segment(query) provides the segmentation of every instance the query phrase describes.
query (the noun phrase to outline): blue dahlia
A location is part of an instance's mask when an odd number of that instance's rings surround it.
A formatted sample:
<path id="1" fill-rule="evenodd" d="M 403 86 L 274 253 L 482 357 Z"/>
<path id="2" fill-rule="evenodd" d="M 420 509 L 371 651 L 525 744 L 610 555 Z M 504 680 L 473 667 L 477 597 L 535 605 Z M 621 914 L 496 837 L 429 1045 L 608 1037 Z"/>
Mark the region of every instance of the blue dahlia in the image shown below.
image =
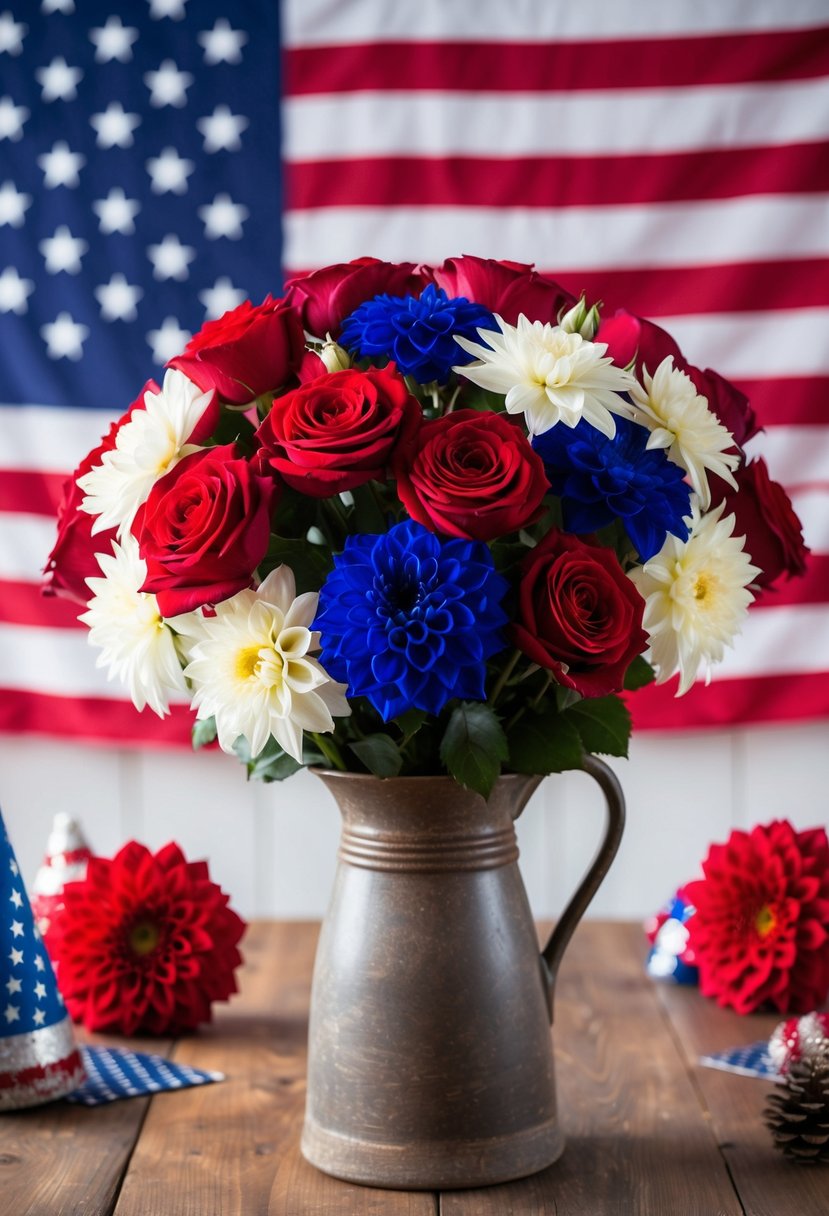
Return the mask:
<path id="1" fill-rule="evenodd" d="M 344 322 L 339 340 L 341 345 L 365 358 L 385 357 L 393 361 L 404 375 L 411 375 L 418 383 L 446 382 L 453 366 L 471 361 L 473 356 L 464 351 L 454 340 L 454 334 L 476 340 L 479 328 L 498 329 L 496 319 L 487 309 L 462 297 L 449 298 L 444 290 L 429 284 L 418 297 L 378 295 L 360 305 Z"/>
<path id="2" fill-rule="evenodd" d="M 684 470 L 669 460 L 663 449 L 647 449 L 649 430 L 626 419 L 617 417 L 615 438 L 608 438 L 583 419 L 572 429 L 558 425 L 533 440 L 533 447 L 543 459 L 552 490 L 562 498 L 564 528 L 577 534 L 588 533 L 621 519 L 642 560 L 646 561 L 661 550 L 668 532 L 685 541 L 689 532 L 684 518 L 690 515 L 690 488 L 684 481 Z"/>
<path id="3" fill-rule="evenodd" d="M 417 522 L 406 520 L 382 535 L 350 535 L 320 593 L 319 611 L 313 627 L 321 632 L 321 662 L 332 678 L 347 683 L 349 696 L 365 696 L 386 721 L 414 707 L 436 715 L 450 699 L 483 700 L 487 659 L 502 649 L 505 643 L 501 630 L 507 619 L 500 604 L 508 584 L 495 570 L 489 549 L 482 542 L 458 539 L 443 540 Z"/>

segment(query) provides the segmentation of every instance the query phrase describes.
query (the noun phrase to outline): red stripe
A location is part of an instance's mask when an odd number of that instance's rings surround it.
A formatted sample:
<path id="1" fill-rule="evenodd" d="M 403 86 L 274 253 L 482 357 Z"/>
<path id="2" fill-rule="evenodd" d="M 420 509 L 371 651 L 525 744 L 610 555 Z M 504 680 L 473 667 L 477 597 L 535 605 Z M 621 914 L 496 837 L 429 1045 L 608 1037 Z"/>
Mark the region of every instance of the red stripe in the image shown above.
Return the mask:
<path id="1" fill-rule="evenodd" d="M 0 622 L 5 624 L 54 628 L 84 629 L 87 627 L 76 620 L 77 616 L 84 608 L 63 598 L 43 595 L 39 584 L 19 580 L 0 580 Z"/>
<path id="2" fill-rule="evenodd" d="M 29 513 L 55 517 L 58 506 L 62 499 L 63 486 L 68 474 L 46 472 L 39 470 L 0 469 L 0 511 L 19 513 Z"/>
<path id="3" fill-rule="evenodd" d="M 813 553 L 808 556 L 806 573 L 802 577 L 790 579 L 784 578 L 759 595 L 751 610 L 780 609 L 795 605 L 829 603 L 829 554 Z"/>
<path id="4" fill-rule="evenodd" d="M 652 685 L 628 695 L 635 730 L 682 730 L 695 727 L 730 727 L 741 724 L 799 721 L 829 716 L 829 672 L 788 674 L 718 681 L 707 688 L 696 683 L 684 697 L 674 698 L 676 679 L 660 687 Z"/>
<path id="5" fill-rule="evenodd" d="M 364 91 L 436 90 L 459 92 L 547 92 L 620 89 L 668 88 L 757 81 L 763 82 L 816 78 L 829 70 L 829 30 L 825 28 L 663 38 L 570 42 L 384 42 L 291 48 L 283 56 L 283 89 L 288 96 Z"/>
<path id="6" fill-rule="evenodd" d="M 34 1065 L 20 1070 L 0 1073 L 0 1089 L 8 1089 L 34 1085 L 34 1094 L 44 1094 L 48 1091 L 38 1082 L 63 1080 L 84 1072 L 79 1052 L 74 1048 L 68 1056 L 48 1065 Z"/>
<path id="7" fill-rule="evenodd" d="M 829 191 L 829 161 L 825 143 L 805 143 L 780 146 L 719 149 L 685 153 L 511 157 L 442 157 L 390 156 L 290 162 L 286 172 L 286 205 L 289 210 L 345 206 L 399 207 L 404 206 L 471 206 L 545 208 L 576 206 L 641 205 L 663 202 L 741 197 L 756 194 L 809 194 Z"/>
<path id="8" fill-rule="evenodd" d="M 811 306 L 816 307 L 829 306 L 829 259 L 795 259 L 793 260 L 703 266 L 611 269 L 598 271 L 568 271 L 563 274 L 552 266 L 539 265 L 538 269 L 556 278 L 576 296 L 584 292 L 589 300 L 603 302 L 605 314 L 623 307 L 642 316 L 651 317 L 755 311 Z M 313 268 L 289 268 L 284 271 L 284 281 L 310 273 Z"/>
<path id="9" fill-rule="evenodd" d="M 780 379 L 736 380 L 735 384 L 748 396 L 755 410 L 760 424 L 764 426 L 791 425 L 829 425 L 829 376 L 817 377 L 796 377 Z"/>
<path id="10" fill-rule="evenodd" d="M 119 747 L 142 746 L 178 748 L 190 747 L 193 713 L 187 706 L 173 706 L 169 716 L 163 720 L 149 710 L 139 713 L 131 702 L 91 697 L 65 697 L 15 689 L 0 689 L 0 733 L 19 734 L 33 733 L 64 738 L 79 738 L 94 744 Z"/>

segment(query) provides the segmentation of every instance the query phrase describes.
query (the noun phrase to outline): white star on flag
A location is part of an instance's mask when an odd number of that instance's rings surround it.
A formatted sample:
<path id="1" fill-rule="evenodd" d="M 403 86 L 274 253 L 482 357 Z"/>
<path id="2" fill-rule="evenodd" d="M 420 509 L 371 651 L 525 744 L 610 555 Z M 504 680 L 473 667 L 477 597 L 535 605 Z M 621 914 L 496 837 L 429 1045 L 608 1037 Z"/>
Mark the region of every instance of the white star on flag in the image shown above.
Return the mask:
<path id="1" fill-rule="evenodd" d="M 31 206 L 32 200 L 31 196 L 18 191 L 12 181 L 5 181 L 0 188 L 0 227 L 7 224 L 15 228 L 21 227 L 24 222 L 24 213 Z"/>
<path id="2" fill-rule="evenodd" d="M 144 75 L 144 82 L 150 90 L 150 104 L 156 107 L 171 106 L 179 108 L 187 103 L 186 90 L 193 82 L 194 78 L 190 73 L 179 70 L 174 61 L 168 59 L 162 62 L 158 70 L 149 72 Z"/>
<path id="3" fill-rule="evenodd" d="M 47 994 L 46 986 L 39 980 L 34 987 L 34 993 L 35 997 L 38 1001 L 46 998 Z"/>
<path id="4" fill-rule="evenodd" d="M 19 869 L 16 861 L 12 858 L 10 861 L 10 867 L 11 873 L 15 876 L 19 876 Z"/>
<path id="5" fill-rule="evenodd" d="M 37 158 L 37 163 L 44 173 L 44 184 L 48 189 L 63 185 L 72 188 L 79 186 L 79 171 L 87 161 L 83 155 L 71 152 L 66 141 L 57 141 L 49 153 L 44 154 Z"/>
<path id="6" fill-rule="evenodd" d="M 127 148 L 134 144 L 133 132 L 141 123 L 140 115 L 125 112 L 121 102 L 111 102 L 104 112 L 95 114 L 90 117 L 90 124 L 97 133 L 96 145 L 102 149 L 117 147 Z"/>
<path id="7" fill-rule="evenodd" d="M 22 905 L 22 894 L 16 889 L 13 888 L 9 898 L 16 908 L 20 908 Z"/>
<path id="8" fill-rule="evenodd" d="M 211 115 L 198 119 L 195 126 L 204 135 L 204 149 L 208 154 L 222 150 L 235 151 L 241 147 L 241 133 L 249 126 L 249 119 L 240 115 L 233 115 L 227 105 L 217 105 Z"/>
<path id="9" fill-rule="evenodd" d="M 73 237 L 68 227 L 62 224 L 55 232 L 53 236 L 40 242 L 38 248 L 45 260 L 45 268 L 50 273 L 66 272 L 74 275 L 81 271 L 81 259 L 88 249 L 88 243 L 82 239 Z"/>
<path id="10" fill-rule="evenodd" d="M 166 234 L 160 244 L 149 246 L 147 251 L 149 259 L 153 264 L 153 276 L 158 280 L 174 279 L 178 281 L 185 281 L 189 275 L 189 263 L 195 259 L 195 251 L 192 247 L 183 245 L 176 234 Z"/>
<path id="11" fill-rule="evenodd" d="M 15 266 L 7 266 L 0 275 L 0 313 L 14 312 L 18 315 L 24 315 L 28 308 L 28 296 L 34 292 L 34 283 L 30 280 L 21 278 Z"/>
<path id="12" fill-rule="evenodd" d="M 12 1006 L 9 1002 L 4 1012 L 7 1023 L 11 1023 L 19 1020 L 19 1007 Z"/>
<path id="13" fill-rule="evenodd" d="M 36 970 L 41 971 L 45 970 L 44 958 L 39 954 L 35 956 L 35 966 Z"/>
<path id="14" fill-rule="evenodd" d="M 23 135 L 23 125 L 30 116 L 30 111 L 24 106 L 16 106 L 10 96 L 4 96 L 0 101 L 0 140 L 9 139 L 14 142 L 18 141 Z"/>
<path id="15" fill-rule="evenodd" d="M 45 1020 L 46 1015 L 44 1010 L 38 1009 L 33 1012 L 32 1017 L 33 1023 L 37 1026 L 42 1026 Z"/>
<path id="16" fill-rule="evenodd" d="M 63 57 L 55 57 L 49 65 L 36 71 L 35 76 L 41 86 L 42 91 L 41 99 L 45 104 L 56 100 L 69 101 L 74 100 L 77 95 L 77 86 L 83 76 L 82 70 L 69 66 Z"/>
<path id="17" fill-rule="evenodd" d="M 249 215 L 248 208 L 243 205 L 235 204 L 227 194 L 215 195 L 213 202 L 197 209 L 197 213 L 205 226 L 205 236 L 210 239 L 225 237 L 235 240 L 243 236 L 242 225 Z"/>
<path id="18" fill-rule="evenodd" d="M 15 920 L 11 921 L 11 932 L 14 937 L 19 937 L 23 935 L 24 931 L 24 927 L 22 922 Z"/>
<path id="19" fill-rule="evenodd" d="M 12 947 L 9 958 L 13 966 L 22 965 L 24 959 L 23 952 L 13 947 Z"/>
<path id="20" fill-rule="evenodd" d="M 7 993 L 11 995 L 22 992 L 22 982 L 20 978 L 11 977 L 6 984 Z"/>
<path id="21" fill-rule="evenodd" d="M 61 13 L 67 15 L 72 14 L 75 10 L 74 0 L 42 0 L 41 11 L 46 15 L 53 13 Z"/>
<path id="22" fill-rule="evenodd" d="M 218 17 L 212 30 L 200 32 L 197 36 L 197 40 L 204 49 L 204 62 L 211 67 L 223 61 L 231 65 L 241 63 L 242 55 L 241 48 L 248 40 L 248 36 L 244 31 L 232 29 L 226 19 Z"/>
<path id="23" fill-rule="evenodd" d="M 132 44 L 139 37 L 138 30 L 133 27 L 124 27 L 119 16 L 109 16 L 104 26 L 91 29 L 89 35 L 90 40 L 96 48 L 95 62 L 104 63 L 112 61 L 127 62 L 133 58 Z"/>
<path id="24" fill-rule="evenodd" d="M 112 187 L 105 199 L 94 201 L 91 206 L 99 218 L 99 231 L 105 235 L 116 233 L 130 235 L 135 232 L 134 220 L 140 209 L 140 204 L 135 200 L 127 198 L 122 187 Z"/>
<path id="25" fill-rule="evenodd" d="M 13 16 L 10 12 L 0 13 L 0 53 L 6 52 L 14 56 L 21 53 L 24 35 L 28 32 L 28 27 L 23 23 L 16 23 Z"/>
<path id="26" fill-rule="evenodd" d="M 121 320 L 128 321 L 135 320 L 137 315 L 136 305 L 144 293 L 140 287 L 129 285 L 124 275 L 117 273 L 112 275 L 108 283 L 95 288 L 94 294 L 100 305 L 102 318 L 107 321 Z"/>
<path id="27" fill-rule="evenodd" d="M 88 327 L 74 321 L 69 312 L 61 312 L 54 322 L 48 323 L 41 327 L 41 335 L 47 343 L 47 354 L 49 358 L 56 359 L 66 357 L 74 362 L 82 357 L 82 344 L 89 334 Z"/>
<path id="28" fill-rule="evenodd" d="M 187 178 L 196 168 L 191 160 L 181 157 L 174 147 L 166 147 L 158 157 L 149 159 L 146 163 L 147 170 L 151 177 L 151 189 L 156 193 L 171 192 L 177 194 L 185 193 L 188 185 Z"/>
<path id="29" fill-rule="evenodd" d="M 162 367 L 171 359 L 180 354 L 192 336 L 189 332 L 181 328 L 176 318 L 167 316 L 164 320 L 160 328 L 149 332 L 147 336 L 147 341 L 151 348 L 154 361 Z"/>
<path id="30" fill-rule="evenodd" d="M 185 14 L 185 5 L 188 0 L 150 0 L 150 17 L 154 19 L 159 19 L 168 17 L 174 20 L 180 20 L 184 18 Z"/>
<path id="31" fill-rule="evenodd" d="M 206 319 L 216 319 L 238 306 L 247 298 L 245 292 L 236 289 L 229 278 L 222 276 L 215 281 L 213 287 L 206 289 L 198 294 L 198 298 L 206 311 Z"/>

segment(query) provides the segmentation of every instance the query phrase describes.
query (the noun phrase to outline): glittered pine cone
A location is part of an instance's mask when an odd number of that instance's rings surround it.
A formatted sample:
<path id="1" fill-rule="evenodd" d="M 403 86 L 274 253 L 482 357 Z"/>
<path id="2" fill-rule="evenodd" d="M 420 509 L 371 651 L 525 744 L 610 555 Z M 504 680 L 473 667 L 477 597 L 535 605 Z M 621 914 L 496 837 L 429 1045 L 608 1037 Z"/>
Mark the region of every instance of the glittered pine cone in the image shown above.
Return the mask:
<path id="1" fill-rule="evenodd" d="M 768 1104 L 764 1111 L 765 1120 L 772 1133 L 775 1144 L 787 1157 L 804 1164 L 829 1164 L 829 1067 L 824 1059 L 795 1061 L 786 1075 L 785 1084 L 776 1092 L 769 1095 Z"/>

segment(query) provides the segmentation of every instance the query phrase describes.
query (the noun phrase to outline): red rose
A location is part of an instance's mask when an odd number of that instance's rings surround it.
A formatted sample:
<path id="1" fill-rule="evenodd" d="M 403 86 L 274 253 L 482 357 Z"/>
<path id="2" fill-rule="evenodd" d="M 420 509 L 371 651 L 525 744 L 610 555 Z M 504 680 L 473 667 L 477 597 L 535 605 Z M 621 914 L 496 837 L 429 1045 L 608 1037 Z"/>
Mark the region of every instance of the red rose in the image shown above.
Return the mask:
<path id="1" fill-rule="evenodd" d="M 85 457 L 72 475 L 64 483 L 62 500 L 58 510 L 58 537 L 44 568 L 43 594 L 59 596 L 85 606 L 92 597 L 85 580 L 90 577 L 100 577 L 101 572 L 95 553 L 111 553 L 111 542 L 117 533 L 115 529 L 100 532 L 93 538 L 91 532 L 95 517 L 81 510 L 80 505 L 85 495 L 77 486 L 77 479 L 99 464 L 104 453 L 114 448 L 118 432 L 130 419 L 135 410 L 144 408 L 144 393 L 148 391 L 155 393 L 160 391 L 156 381 L 150 380 L 123 416 L 112 424 L 98 446 Z"/>
<path id="2" fill-rule="evenodd" d="M 515 644 L 534 662 L 551 670 L 559 683 L 589 697 L 601 696 L 620 690 L 630 661 L 645 650 L 649 640 L 642 626 L 644 602 L 611 550 L 591 545 L 574 536 L 553 530 L 532 550 L 523 563 L 519 595 L 518 621 L 512 626 Z"/>
<path id="3" fill-rule="evenodd" d="M 577 300 L 555 281 L 537 272 L 531 265 L 508 261 L 499 261 L 468 256 L 447 259 L 442 266 L 433 271 L 434 282 L 451 297 L 462 296 L 487 308 L 511 324 L 515 324 L 520 313 L 530 320 L 556 324 L 560 311 L 570 309 Z"/>
<path id="4" fill-rule="evenodd" d="M 305 349 L 305 339 L 299 314 L 287 302 L 267 297 L 259 306 L 253 306 L 248 300 L 216 320 L 208 321 L 186 346 L 183 354 L 171 360 L 168 366 L 179 369 L 204 391 L 214 389 L 224 401 L 236 405 L 243 405 L 268 392 L 275 391 L 287 382 L 299 366 Z"/>
<path id="5" fill-rule="evenodd" d="M 265 555 L 269 544 L 271 507 L 276 487 L 272 478 L 255 474 L 249 461 L 239 455 L 235 445 L 208 448 L 187 456 L 153 486 L 145 504 L 139 509 L 132 529 L 147 567 L 147 577 L 141 589 L 156 595 L 162 616 L 171 617 L 224 600 L 250 585 L 255 568 Z"/>
<path id="6" fill-rule="evenodd" d="M 702 867 L 705 878 L 686 885 L 687 896 L 697 911 L 688 921 L 689 941 L 700 970 L 701 992 L 743 1015 L 768 1004 L 780 1011 L 807 1012 L 822 1006 L 829 992 L 829 841 L 823 827 L 797 832 L 786 819 L 754 827 L 750 833 L 734 829 L 725 844 L 713 844 Z"/>
<path id="7" fill-rule="evenodd" d="M 549 487 L 541 458 L 536 454 L 520 426 L 503 415 L 464 409 L 422 424 L 411 452 L 407 450 L 396 458 L 391 469 L 397 480 L 397 492 L 411 517 L 428 528 L 454 536 L 487 541 L 522 528 L 534 518 Z"/>
<path id="8" fill-rule="evenodd" d="M 343 320 L 362 303 L 383 292 L 393 295 L 419 294 L 429 278 L 419 272 L 413 263 L 394 264 L 366 257 L 343 264 L 328 266 L 303 277 L 289 280 L 285 289 L 285 300 L 299 311 L 305 330 L 322 339 L 329 333 L 335 338 L 339 333 Z"/>
<path id="9" fill-rule="evenodd" d="M 780 484 L 770 479 L 765 461 L 761 456 L 735 471 L 734 476 L 738 487 L 736 491 L 718 478 L 716 484 L 724 489 L 725 515 L 732 513 L 737 517 L 733 534 L 746 536 L 745 547 L 755 565 L 763 572 L 753 581 L 765 589 L 785 572 L 789 577 L 802 576 L 806 571 L 806 559 L 809 552 L 803 540 L 802 527 L 786 492 Z"/>
<path id="10" fill-rule="evenodd" d="M 347 370 L 324 375 L 275 400 L 270 411 L 255 434 L 262 448 L 256 457 L 257 468 L 274 470 L 290 486 L 312 497 L 329 497 L 374 479 L 383 481 L 396 446 L 408 446 L 422 419 L 419 403 L 410 395 L 404 381 L 391 365 L 383 369 Z"/>

